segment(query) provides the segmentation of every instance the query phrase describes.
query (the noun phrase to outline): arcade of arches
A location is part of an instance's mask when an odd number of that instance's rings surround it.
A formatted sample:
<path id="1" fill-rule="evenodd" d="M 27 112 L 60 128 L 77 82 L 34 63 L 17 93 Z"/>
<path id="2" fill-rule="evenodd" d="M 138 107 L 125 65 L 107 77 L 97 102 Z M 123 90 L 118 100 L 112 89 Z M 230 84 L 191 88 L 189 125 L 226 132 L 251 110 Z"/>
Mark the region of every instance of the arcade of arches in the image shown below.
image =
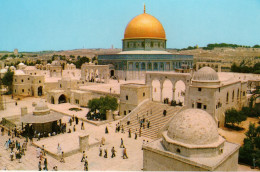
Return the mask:
<path id="1" fill-rule="evenodd" d="M 191 75 L 187 73 L 179 73 L 163 72 L 165 73 L 157 72 L 147 72 L 146 75 L 146 84 L 150 86 L 151 91 L 150 92 L 150 97 L 153 101 L 157 101 L 162 102 L 166 99 L 168 98 L 169 101 L 174 100 L 178 103 L 179 102 L 183 102 L 181 103 L 187 104 L 187 99 L 188 93 L 191 77 Z"/>
<path id="2" fill-rule="evenodd" d="M 81 70 L 81 80 L 89 82 L 101 82 L 108 83 L 109 75 L 109 66 L 107 65 L 94 65 L 87 63 L 86 63 L 82 65 Z"/>

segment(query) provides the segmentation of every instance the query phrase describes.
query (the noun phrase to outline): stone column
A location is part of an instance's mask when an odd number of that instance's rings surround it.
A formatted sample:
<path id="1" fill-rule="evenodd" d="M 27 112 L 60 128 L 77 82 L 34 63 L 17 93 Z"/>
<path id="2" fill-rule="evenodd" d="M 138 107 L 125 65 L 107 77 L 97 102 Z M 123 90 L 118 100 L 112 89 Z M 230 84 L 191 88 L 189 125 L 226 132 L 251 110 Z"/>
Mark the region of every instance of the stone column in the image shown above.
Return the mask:
<path id="1" fill-rule="evenodd" d="M 21 116 L 23 116 L 27 114 L 28 113 L 27 106 L 23 106 L 25 107 L 21 107 Z"/>
<path id="2" fill-rule="evenodd" d="M 174 84 L 173 87 L 172 92 L 173 90 L 172 95 L 172 99 L 174 102 L 175 98 L 175 89 L 176 91 Z"/>
<path id="3" fill-rule="evenodd" d="M 80 152 L 85 151 L 87 149 L 89 149 L 89 135 L 80 135 L 79 138 L 79 146 Z"/>
<path id="4" fill-rule="evenodd" d="M 106 110 L 106 120 L 111 121 L 113 120 L 113 117 L 112 110 Z"/>
<path id="5" fill-rule="evenodd" d="M 163 102 L 163 83 L 160 82 L 160 102 Z"/>

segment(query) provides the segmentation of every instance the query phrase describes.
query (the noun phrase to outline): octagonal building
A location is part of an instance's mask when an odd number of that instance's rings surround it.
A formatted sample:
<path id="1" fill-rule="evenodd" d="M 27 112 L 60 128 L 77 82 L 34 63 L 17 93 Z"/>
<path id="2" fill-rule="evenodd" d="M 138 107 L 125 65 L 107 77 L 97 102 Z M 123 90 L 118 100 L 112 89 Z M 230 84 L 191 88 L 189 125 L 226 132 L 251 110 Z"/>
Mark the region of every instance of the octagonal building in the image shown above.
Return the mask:
<path id="1" fill-rule="evenodd" d="M 158 19 L 151 15 L 146 13 L 145 8 L 144 9 L 144 13 L 137 16 L 132 19 L 125 28 L 124 37 L 122 41 L 122 52 L 116 53 L 118 54 L 100 55 L 98 57 L 98 63 L 101 65 L 109 65 L 110 73 L 111 77 L 115 76 L 120 79 L 125 79 L 129 80 L 134 79 L 145 79 L 145 71 L 174 71 L 175 69 L 188 68 L 192 68 L 193 64 L 193 55 L 188 55 L 172 54 L 166 51 L 166 45 L 167 43 L 166 34 L 162 24 Z"/>

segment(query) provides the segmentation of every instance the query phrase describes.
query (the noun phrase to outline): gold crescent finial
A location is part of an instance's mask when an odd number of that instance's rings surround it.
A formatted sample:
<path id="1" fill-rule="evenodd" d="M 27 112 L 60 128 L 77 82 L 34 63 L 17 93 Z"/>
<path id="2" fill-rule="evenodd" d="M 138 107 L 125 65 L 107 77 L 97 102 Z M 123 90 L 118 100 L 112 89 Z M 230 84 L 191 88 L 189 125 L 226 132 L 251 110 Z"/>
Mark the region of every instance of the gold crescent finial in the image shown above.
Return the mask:
<path id="1" fill-rule="evenodd" d="M 146 9 L 145 4 L 144 2 L 144 13 L 146 13 Z"/>

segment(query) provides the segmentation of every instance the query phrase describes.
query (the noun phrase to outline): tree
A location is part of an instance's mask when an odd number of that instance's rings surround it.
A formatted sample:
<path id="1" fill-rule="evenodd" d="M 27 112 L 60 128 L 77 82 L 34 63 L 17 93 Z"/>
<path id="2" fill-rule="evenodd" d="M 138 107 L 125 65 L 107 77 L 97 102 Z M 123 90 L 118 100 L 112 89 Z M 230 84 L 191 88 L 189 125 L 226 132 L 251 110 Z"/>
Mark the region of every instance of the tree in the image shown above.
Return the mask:
<path id="1" fill-rule="evenodd" d="M 100 97 L 100 113 L 105 114 L 106 114 L 106 111 L 109 110 L 115 111 L 116 110 L 118 106 L 117 99 L 113 97 L 109 96 L 105 96 L 107 97 Z"/>
<path id="2" fill-rule="evenodd" d="M 95 115 L 98 115 L 97 118 L 104 119 L 105 119 L 107 109 L 108 110 L 116 111 L 114 110 L 116 110 L 118 106 L 117 99 L 113 97 L 109 96 L 104 97 L 96 98 L 95 98 L 89 101 L 88 104 L 88 108 L 90 108 L 90 112 L 94 112 Z M 97 110 L 99 110 L 99 114 L 97 114 Z"/>
<path id="3" fill-rule="evenodd" d="M 2 79 L 2 83 L 7 86 L 8 86 L 9 91 L 8 92 L 12 93 L 12 88 L 13 78 L 14 72 L 11 72 L 11 70 L 9 68 L 8 71 L 7 71 Z"/>
<path id="4" fill-rule="evenodd" d="M 88 104 L 88 108 L 90 108 L 90 111 L 95 113 L 96 115 L 96 112 L 99 108 L 100 110 L 100 102 L 98 98 L 93 98 L 95 99 L 89 100 Z"/>
<path id="5" fill-rule="evenodd" d="M 255 124 L 250 123 L 249 126 L 248 131 L 245 133 L 246 137 L 244 140 L 244 145 L 242 146 L 241 147 L 239 151 L 239 162 L 245 163 L 249 165 L 253 165 L 253 159 L 255 159 L 255 165 L 259 167 L 260 167 L 260 126 L 256 127 Z"/>
<path id="6" fill-rule="evenodd" d="M 225 113 L 225 124 L 229 123 L 233 124 L 231 125 L 234 126 L 234 124 L 238 124 L 238 126 L 241 122 L 246 120 L 247 118 L 246 114 L 245 116 L 244 113 L 239 112 L 233 108 L 232 109 L 228 109 Z"/>
<path id="7" fill-rule="evenodd" d="M 36 62 L 36 64 L 41 64 L 41 60 L 37 59 Z"/>

